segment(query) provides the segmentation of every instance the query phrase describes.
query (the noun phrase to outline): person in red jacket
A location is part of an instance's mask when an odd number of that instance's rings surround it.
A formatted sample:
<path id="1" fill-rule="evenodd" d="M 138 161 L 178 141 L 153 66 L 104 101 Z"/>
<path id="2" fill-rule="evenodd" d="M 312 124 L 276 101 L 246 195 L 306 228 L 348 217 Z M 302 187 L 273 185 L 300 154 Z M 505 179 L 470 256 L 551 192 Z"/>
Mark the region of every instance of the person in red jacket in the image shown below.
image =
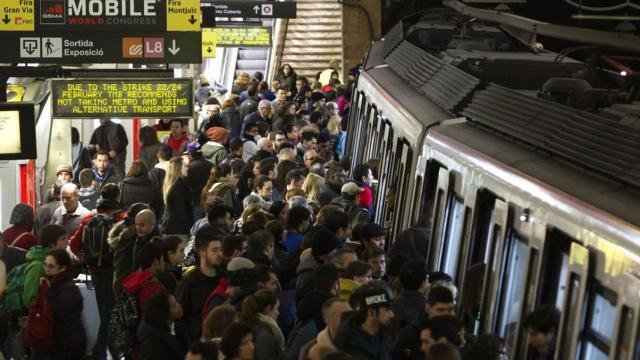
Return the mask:
<path id="1" fill-rule="evenodd" d="M 164 271 L 164 263 L 161 243 L 151 242 L 143 247 L 139 254 L 139 261 L 142 268 L 129 274 L 123 281 L 123 288 L 131 294 L 135 295 L 140 309 L 140 313 L 144 313 L 147 301 L 155 294 L 161 292 L 166 292 L 166 288 L 161 284 L 157 276 L 160 273 Z"/>
<path id="2" fill-rule="evenodd" d="M 374 179 L 371 168 L 366 164 L 358 164 L 354 169 L 352 175 L 354 184 L 355 183 L 363 189 L 358 196 L 358 200 L 357 204 L 369 210 L 369 214 L 373 215 L 373 202 L 374 196 L 372 188 L 374 181 Z"/>
<path id="3" fill-rule="evenodd" d="M 4 231 L 4 240 L 7 245 L 19 248 L 25 250 L 29 250 L 34 246 L 38 245 L 38 241 L 33 233 L 34 223 L 34 212 L 32 207 L 29 204 L 19 203 L 12 209 L 9 222 L 13 225 Z"/>

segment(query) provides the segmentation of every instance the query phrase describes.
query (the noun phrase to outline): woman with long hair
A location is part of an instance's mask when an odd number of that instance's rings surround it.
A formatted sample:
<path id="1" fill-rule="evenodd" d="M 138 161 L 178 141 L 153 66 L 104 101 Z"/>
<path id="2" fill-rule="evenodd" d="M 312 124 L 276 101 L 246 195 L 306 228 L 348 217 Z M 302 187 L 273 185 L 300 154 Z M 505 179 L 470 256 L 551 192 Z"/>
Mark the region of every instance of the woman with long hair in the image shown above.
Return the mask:
<path id="1" fill-rule="evenodd" d="M 244 299 L 239 317 L 240 322 L 250 326 L 255 336 L 255 350 L 254 359 L 259 360 L 267 360 L 280 359 L 282 355 L 284 347 L 284 336 L 276 321 L 279 314 L 279 300 L 274 290 L 262 289 Z"/>
<path id="2" fill-rule="evenodd" d="M 147 174 L 147 168 L 142 160 L 134 160 L 121 184 L 120 193 L 120 202 L 126 209 L 135 203 L 141 202 L 150 205 L 154 211 L 158 216 L 162 214 L 163 206 L 160 191 L 149 178 Z"/>
<path id="3" fill-rule="evenodd" d="M 220 349 L 225 358 L 231 360 L 253 360 L 255 351 L 254 336 L 251 328 L 245 324 L 239 323 L 232 323 L 222 336 L 220 344 Z"/>
<path id="4" fill-rule="evenodd" d="M 55 338 L 52 353 L 46 355 L 59 360 L 74 359 L 83 359 L 86 348 L 86 334 L 82 321 L 83 299 L 79 289 L 75 284 L 71 272 L 71 260 L 69 255 L 64 249 L 53 249 L 46 255 L 44 263 L 45 278 L 40 288 L 41 292 L 47 291 L 47 300 L 53 311 L 54 315 L 53 329 Z"/>
<path id="5" fill-rule="evenodd" d="M 158 162 L 157 153 L 162 144 L 160 143 L 158 139 L 156 130 L 153 127 L 147 126 L 140 127 L 139 140 L 141 144 L 139 152 L 139 159 L 143 162 L 147 169 L 152 169 Z"/>
<path id="6" fill-rule="evenodd" d="M 224 162 L 219 165 L 212 168 L 209 178 L 202 191 L 201 198 L 202 206 L 205 207 L 206 202 L 209 197 L 214 195 L 219 197 L 223 200 L 224 204 L 231 207 L 235 210 L 240 210 L 236 192 L 237 194 L 237 185 L 243 169 L 244 163 L 239 159 L 235 159 L 229 162 Z"/>
<path id="7" fill-rule="evenodd" d="M 141 343 L 140 352 L 140 360 L 153 360 L 157 359 L 176 360 L 183 360 L 188 350 L 189 343 L 189 339 L 185 329 L 176 322 L 183 316 L 183 311 L 181 305 L 176 300 L 175 295 L 164 292 L 159 292 L 151 297 L 146 304 L 143 318 L 138 329 L 137 335 L 138 339 Z"/>
<path id="8" fill-rule="evenodd" d="M 314 173 L 309 173 L 306 178 L 303 184 L 302 189 L 305 193 L 307 200 L 308 204 L 314 209 L 314 213 L 318 212 L 320 208 L 320 195 L 322 191 L 325 181 L 323 177 Z"/>
<path id="9" fill-rule="evenodd" d="M 281 87 L 291 92 L 295 92 L 296 86 L 297 75 L 293 67 L 289 64 L 283 64 L 278 71 L 276 75 L 275 80 L 279 81 Z"/>
<path id="10" fill-rule="evenodd" d="M 187 167 L 185 166 L 181 157 L 174 157 L 169 162 L 163 186 L 163 195 L 165 204 L 165 208 L 162 225 L 164 234 L 178 235 L 186 238 L 193 223 L 193 212 L 191 198 L 191 192 L 185 180 Z"/>

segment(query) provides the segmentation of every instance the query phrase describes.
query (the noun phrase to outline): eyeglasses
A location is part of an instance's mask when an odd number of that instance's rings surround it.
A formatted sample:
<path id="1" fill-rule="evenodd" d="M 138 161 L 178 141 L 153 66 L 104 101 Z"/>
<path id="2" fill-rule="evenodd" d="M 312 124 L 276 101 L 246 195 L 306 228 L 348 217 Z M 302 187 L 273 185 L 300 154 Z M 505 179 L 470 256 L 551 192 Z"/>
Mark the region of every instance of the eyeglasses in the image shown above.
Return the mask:
<path id="1" fill-rule="evenodd" d="M 313 157 L 306 159 L 306 161 L 314 161 L 318 158 L 316 157 Z"/>

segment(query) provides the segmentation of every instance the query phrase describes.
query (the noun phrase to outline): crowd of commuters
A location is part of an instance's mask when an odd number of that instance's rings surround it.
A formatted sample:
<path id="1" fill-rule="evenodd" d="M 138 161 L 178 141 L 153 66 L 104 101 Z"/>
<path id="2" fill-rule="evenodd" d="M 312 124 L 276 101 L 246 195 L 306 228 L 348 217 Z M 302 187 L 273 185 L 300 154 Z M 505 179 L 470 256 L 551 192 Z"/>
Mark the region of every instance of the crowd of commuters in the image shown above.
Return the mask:
<path id="1" fill-rule="evenodd" d="M 99 145 L 91 165 L 84 169 L 61 164 L 57 169 L 57 180 L 48 193 L 48 203 L 35 210 L 19 203 L 11 213 L 11 227 L 0 233 L 0 282 L 3 352 L 6 358 L 61 359 L 105 358 L 150 359 L 505 359 L 506 342 L 494 335 L 471 336 L 466 324 L 456 316 L 457 292 L 449 275 L 425 271 L 429 232 L 420 226 L 405 230 L 394 244 L 388 244 L 388 228 L 372 222 L 376 189 L 375 168 L 359 163 L 349 175 L 349 157 L 343 154 L 351 83 L 343 84 L 335 63 L 322 74 L 326 82 L 310 84 L 287 63 L 279 71 L 274 89 L 257 76 L 240 75 L 223 104 L 214 96 L 208 97 L 212 88 L 204 76 L 200 76 L 199 100 L 204 112 L 196 133 L 189 133 L 181 120 L 161 120 L 157 125 L 140 129 L 140 158 L 122 170 L 127 140 L 120 126 L 104 119 L 91 141 Z M 535 359 L 552 358 L 558 321 L 556 309 L 544 307 L 531 313 L 525 321 Z M 90 274 L 101 325 L 83 322 L 83 297 L 73 280 L 80 272 Z M 90 343 L 88 325 L 98 328 L 97 341 Z M 384 200 L 394 207 L 393 193 Z"/>

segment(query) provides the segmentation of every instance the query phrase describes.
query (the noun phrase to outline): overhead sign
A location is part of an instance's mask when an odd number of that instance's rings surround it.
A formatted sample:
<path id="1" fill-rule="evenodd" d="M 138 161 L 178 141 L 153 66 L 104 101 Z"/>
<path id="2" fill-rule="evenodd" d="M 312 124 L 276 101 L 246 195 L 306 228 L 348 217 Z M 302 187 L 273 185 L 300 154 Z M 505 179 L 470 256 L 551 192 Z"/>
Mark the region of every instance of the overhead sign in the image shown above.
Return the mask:
<path id="1" fill-rule="evenodd" d="M 216 58 L 216 35 L 211 31 L 204 31 L 209 29 L 204 28 L 202 34 L 202 58 Z"/>
<path id="2" fill-rule="evenodd" d="M 31 103 L 0 103 L 0 136 L 3 140 L 0 143 L 0 160 L 29 159 L 34 159 L 37 157 L 36 146 L 34 105 Z"/>
<path id="3" fill-rule="evenodd" d="M 49 33 L 44 37 L 37 33 L 22 32 L 18 33 L 0 32 L 0 41 L 4 49 L 0 53 L 0 62 L 69 63 L 67 64 L 90 63 L 182 63 L 186 64 L 201 63 L 201 32 L 127 33 L 108 32 L 102 33 Z"/>
<path id="4" fill-rule="evenodd" d="M 94 118 L 98 117 L 143 118 L 157 118 L 161 117 L 182 118 L 193 118 L 193 79 L 121 79 L 117 80 L 97 79 L 62 79 L 53 81 L 53 118 Z"/>
<path id="5" fill-rule="evenodd" d="M 200 31 L 200 20 L 201 16 L 200 7 L 200 0 L 167 0 L 166 14 L 167 18 L 167 22 L 166 31 Z"/>
<path id="6" fill-rule="evenodd" d="M 217 27 L 215 28 L 203 28 L 202 30 L 203 38 L 212 40 L 219 47 L 236 47 L 240 46 L 245 47 L 271 47 L 271 27 Z M 214 34 L 212 36 L 208 34 Z"/>
<path id="7" fill-rule="evenodd" d="M 101 32 L 106 31 L 143 32 L 180 31 L 199 31 L 201 14 L 199 0 L 0 0 L 0 31 L 34 31 L 43 32 L 47 31 L 63 32 L 94 31 Z"/>
<path id="8" fill-rule="evenodd" d="M 271 2 L 249 1 L 214 1 L 208 4 L 211 6 L 202 6 L 202 11 L 203 27 L 211 27 L 212 21 L 217 17 L 232 17 L 255 18 L 296 18 L 296 2 Z"/>
<path id="9" fill-rule="evenodd" d="M 2 0 L 0 3 L 0 31 L 34 31 L 35 23 L 35 13 L 33 5 L 35 0 Z"/>

